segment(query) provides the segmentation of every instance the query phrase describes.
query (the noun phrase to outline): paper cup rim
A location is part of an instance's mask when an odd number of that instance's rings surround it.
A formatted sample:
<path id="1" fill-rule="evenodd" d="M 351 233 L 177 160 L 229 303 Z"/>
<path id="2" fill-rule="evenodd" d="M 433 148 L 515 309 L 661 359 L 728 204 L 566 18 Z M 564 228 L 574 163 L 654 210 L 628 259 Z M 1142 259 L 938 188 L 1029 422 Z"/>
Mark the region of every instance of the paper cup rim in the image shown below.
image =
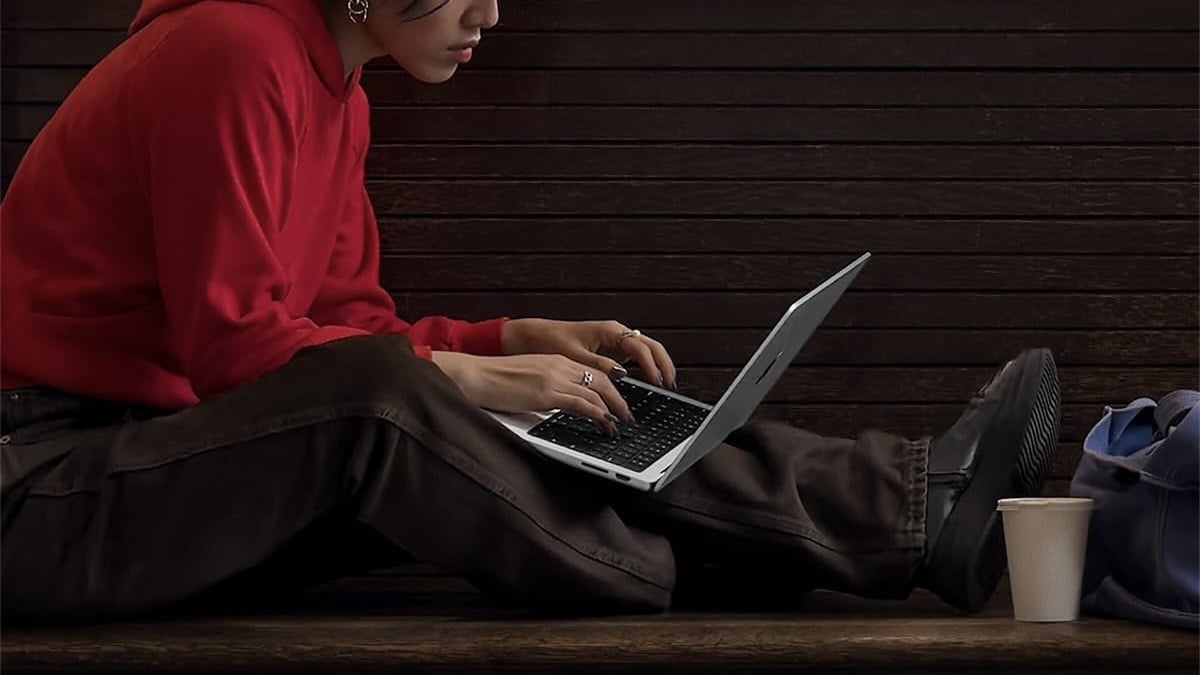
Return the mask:
<path id="1" fill-rule="evenodd" d="M 1033 498 L 1011 498 L 998 500 L 997 511 L 1040 510 L 1073 511 L 1094 509 L 1095 505 L 1094 500 L 1090 498 L 1068 498 L 1037 497 Z"/>

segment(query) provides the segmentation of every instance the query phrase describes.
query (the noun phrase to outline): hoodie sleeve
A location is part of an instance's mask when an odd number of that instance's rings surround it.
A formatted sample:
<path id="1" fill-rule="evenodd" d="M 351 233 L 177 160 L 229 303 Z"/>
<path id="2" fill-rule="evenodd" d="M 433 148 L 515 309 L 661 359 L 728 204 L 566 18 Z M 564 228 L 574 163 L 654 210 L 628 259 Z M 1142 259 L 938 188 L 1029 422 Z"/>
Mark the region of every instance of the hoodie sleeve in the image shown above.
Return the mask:
<path id="1" fill-rule="evenodd" d="M 274 250 L 294 188 L 293 170 L 305 117 L 305 92 L 296 90 L 305 79 L 285 70 L 293 65 L 272 55 L 295 45 L 262 44 L 246 49 L 245 39 L 233 50 L 230 45 L 191 34 L 183 37 L 166 36 L 129 91 L 133 128 L 141 128 L 146 174 L 143 178 L 150 197 L 156 264 L 169 334 L 182 370 L 201 399 L 224 392 L 279 368 L 301 349 L 369 332 L 352 326 L 320 325 L 309 318 L 292 316 L 283 304 L 288 282 Z M 137 110 L 154 111 L 139 116 Z"/>
<path id="2" fill-rule="evenodd" d="M 393 300 L 379 283 L 379 246 L 378 225 L 365 187 L 350 200 L 338 235 L 336 250 L 310 315 L 318 322 L 350 326 L 374 333 L 401 333 L 407 336 L 419 356 L 430 358 L 433 351 L 455 351 L 487 356 L 503 354 L 502 329 L 507 317 L 475 323 L 438 316 L 425 317 L 410 325 L 398 317 Z"/>

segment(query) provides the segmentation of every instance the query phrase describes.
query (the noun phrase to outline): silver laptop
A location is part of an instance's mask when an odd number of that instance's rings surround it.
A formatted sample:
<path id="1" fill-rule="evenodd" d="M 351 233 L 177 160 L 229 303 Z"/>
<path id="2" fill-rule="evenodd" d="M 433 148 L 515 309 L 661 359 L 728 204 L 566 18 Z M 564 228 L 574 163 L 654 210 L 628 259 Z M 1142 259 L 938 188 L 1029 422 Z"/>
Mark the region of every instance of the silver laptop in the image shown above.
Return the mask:
<path id="1" fill-rule="evenodd" d="M 791 305 L 717 403 L 712 406 L 629 377 L 614 383 L 638 421 L 637 426 L 618 423 L 620 438 L 613 438 L 593 420 L 561 410 L 538 413 L 513 414 L 488 411 L 493 417 L 545 455 L 587 472 L 644 491 L 659 491 L 723 442 L 729 434 L 744 424 L 871 257 L 867 252 Z"/>

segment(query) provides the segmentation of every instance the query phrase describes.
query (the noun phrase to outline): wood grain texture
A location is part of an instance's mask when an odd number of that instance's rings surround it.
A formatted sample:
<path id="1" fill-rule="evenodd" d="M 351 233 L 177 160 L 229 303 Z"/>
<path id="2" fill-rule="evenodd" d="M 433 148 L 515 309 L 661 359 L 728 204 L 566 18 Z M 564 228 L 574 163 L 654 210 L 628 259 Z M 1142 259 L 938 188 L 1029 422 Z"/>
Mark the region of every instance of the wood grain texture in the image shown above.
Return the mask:
<path id="1" fill-rule="evenodd" d="M 965 216 L 1188 216 L 1198 211 L 1197 195 L 1193 183 L 1156 181 L 1054 182 L 998 181 L 705 181 L 615 180 L 601 182 L 552 180 L 528 181 L 463 179 L 454 181 L 368 180 L 377 211 L 387 215 L 597 215 L 616 212 L 631 215 L 761 215 L 766 216 L 882 214 Z"/>
<path id="2" fill-rule="evenodd" d="M 671 144 L 653 143 L 641 145 L 567 144 L 526 145 L 508 144 L 448 144 L 375 145 L 368 158 L 368 173 L 379 178 L 619 179 L 624 178 L 673 179 L 855 179 L 1003 180 L 1008 179 L 1077 181 L 1127 179 L 1194 180 L 1198 174 L 1194 149 L 1168 146 L 1074 146 L 1052 145 L 999 146 L 977 145 L 735 145 Z"/>
<path id="3" fill-rule="evenodd" d="M 686 290 L 729 291 L 772 290 L 807 291 L 853 260 L 845 254 L 776 255 L 768 254 L 710 257 L 702 255 L 635 255 L 615 253 L 606 255 L 589 254 L 471 255 L 392 255 L 384 258 L 381 276 L 384 286 L 395 291 L 495 290 L 576 290 L 581 291 Z M 897 254 L 874 257 L 855 280 L 856 290 L 1037 291 L 1117 290 L 1190 291 L 1197 287 L 1197 260 L 1195 256 L 999 256 L 977 255 L 927 256 Z"/>
<path id="4" fill-rule="evenodd" d="M 648 5 L 637 0 L 602 1 L 529 0 L 508 8 L 502 22 L 509 29 L 569 31 L 578 30 L 652 30 L 657 31 L 712 30 L 748 31 L 873 29 L 887 31 L 916 29 L 997 30 L 1063 30 L 1191 29 L 1196 23 L 1196 7 L 1174 0 L 1133 7 L 1111 1 L 1089 4 L 1089 12 L 1081 12 L 1072 0 L 1025 0 L 976 6 L 963 6 L 948 2 L 930 2 L 906 8 L 880 0 L 859 0 L 832 5 L 812 0 L 766 0 L 757 4 L 754 13 L 718 3 L 700 5 L 686 0 L 664 0 Z"/>
<path id="5" fill-rule="evenodd" d="M 942 31 L 902 32 L 858 32 L 853 29 L 836 32 L 776 29 L 771 32 L 740 33 L 732 30 L 717 32 L 500 32 L 487 38 L 474 60 L 475 68 L 621 68 L 728 69 L 882 68 L 981 69 L 1020 68 L 1194 68 L 1200 55 L 1192 31 L 1158 32 L 1107 31 L 1103 33 L 1054 32 L 1007 32 L 993 33 Z M 751 40 L 756 48 L 745 48 Z"/>
<path id="6" fill-rule="evenodd" d="M 569 106 L 601 104 L 623 106 L 902 106 L 1187 106 L 1198 99 L 1197 79 L 1190 73 L 1161 72 L 1041 73 L 1017 72 L 853 72 L 696 71 L 612 70 L 566 71 L 555 70 L 465 71 L 438 88 L 417 83 L 404 72 L 394 69 L 369 69 L 362 80 L 375 105 L 514 106 Z M 57 103 L 65 98 L 86 73 L 86 68 L 35 68 L 5 67 L 0 82 L 0 90 L 6 100 L 30 103 Z"/>
<path id="7" fill-rule="evenodd" d="M 284 613 L 183 618 L 163 623 L 133 623 L 49 631 L 7 631 L 3 647 L 6 672 L 30 673 L 63 670 L 194 673 L 239 672 L 589 672 L 687 673 L 808 671 L 819 672 L 1184 672 L 1197 666 L 1194 633 L 1089 617 L 1069 624 L 1023 624 L 1012 621 L 1004 589 L 982 614 L 965 618 L 919 590 L 909 602 L 869 601 L 820 591 L 797 600 L 791 610 L 739 614 L 692 610 L 655 615 L 562 621 L 522 619 L 481 608 L 467 596 L 449 597 L 439 612 L 430 597 L 405 593 L 405 579 L 394 578 L 367 590 L 363 587 L 335 590 L 296 603 L 297 609 Z M 376 599 L 355 613 L 353 601 L 361 596 Z"/>
<path id="8" fill-rule="evenodd" d="M 652 31 L 551 33 L 545 32 L 520 32 L 503 28 L 490 35 L 477 53 L 470 69 L 572 68 L 577 69 L 620 68 L 724 69 L 883 68 L 991 69 L 1042 68 L 1057 70 L 1074 68 L 1175 69 L 1195 67 L 1200 54 L 1193 31 L 1106 31 L 1102 33 L 1028 31 L 985 33 L 964 31 L 876 32 L 837 31 L 719 32 L 698 31 L 665 33 Z M 7 66 L 89 66 L 97 62 L 125 38 L 125 30 L 48 30 L 31 31 L 5 30 L 0 38 L 0 57 Z M 392 67 L 382 59 L 369 67 Z M 757 49 L 745 49 L 746 41 L 753 41 Z"/>
<path id="9" fill-rule="evenodd" d="M 438 217 L 384 216 L 380 225 L 381 244 L 384 254 L 439 253 L 715 253 L 858 253 L 869 250 L 878 254 L 903 253 L 1029 254 L 1113 253 L 1118 241 L 1124 254 L 1192 254 L 1200 250 L 1195 218 L 1154 219 L 1125 217 L 1099 219 L 1025 218 L 951 218 L 921 219 L 898 216 L 868 217 L 758 217 L 636 217 L 615 213 L 601 217 Z M 1150 231 L 1154 236 L 1131 236 Z"/>
<path id="10" fill-rule="evenodd" d="M 434 106 L 403 108 L 376 107 L 371 115 L 375 142 L 596 142 L 766 142 L 799 143 L 851 142 L 858 143 L 1158 143 L 1195 144 L 1199 116 L 1195 108 L 1016 108 L 999 106 L 986 108 L 852 108 L 626 107 L 598 105 L 574 108 L 481 106 L 473 108 L 445 108 Z M 57 108 L 51 104 L 14 104 L 4 106 L 0 129 L 3 140 L 31 140 Z"/>
<path id="11" fill-rule="evenodd" d="M 376 178 L 507 179 L 556 179 L 609 180 L 617 179 L 790 180 L 1040 180 L 1059 181 L 1120 180 L 1133 175 L 1139 180 L 1194 181 L 1197 174 L 1193 148 L 1164 146 L 1074 146 L 1052 145 L 1006 146 L 835 144 L 809 145 L 748 144 L 738 145 L 649 143 L 638 145 L 578 144 L 527 145 L 513 144 L 467 145 L 449 144 L 376 145 L 369 154 L 367 172 Z M 5 141 L 2 152 L 4 175 L 12 174 L 28 146 L 27 141 Z"/>
<path id="12" fill-rule="evenodd" d="M 697 4 L 688 0 L 661 0 L 650 6 L 639 0 L 525 0 L 504 5 L 499 30 L 544 31 L 681 31 L 698 30 L 757 31 L 872 30 L 891 31 L 924 30 L 1040 31 L 1137 30 L 1192 30 L 1197 22 L 1196 6 L 1182 0 L 1163 0 L 1134 5 L 1116 0 L 1089 3 L 1086 11 L 1081 11 L 1076 0 L 1020 0 L 976 6 L 963 6 L 950 2 L 927 2 L 904 8 L 884 0 L 857 0 L 831 5 L 813 0 L 760 0 L 754 13 L 718 3 Z M 126 29 L 138 5 L 137 0 L 93 0 L 68 13 L 50 4 L 24 0 L 6 4 L 3 24 L 6 29 Z"/>
<path id="13" fill-rule="evenodd" d="M 994 329 L 935 331 L 920 329 L 848 329 L 827 328 L 817 331 L 797 357 L 796 364 L 864 366 L 887 365 L 912 365 L 921 366 L 986 364 L 995 361 L 997 353 L 1015 353 L 1027 346 L 1036 345 L 1052 349 L 1059 365 L 1130 366 L 1187 366 L 1200 360 L 1200 348 L 1195 331 L 1111 331 L 1097 332 L 1082 330 L 1061 331 Z M 668 347 L 677 364 L 741 367 L 767 334 L 771 326 L 754 329 L 666 329 L 653 332 L 653 337 Z"/>
<path id="14" fill-rule="evenodd" d="M 823 324 L 824 328 L 964 328 L 1091 329 L 1095 333 L 1113 329 L 1197 329 L 1200 310 L 1194 293 L 1106 293 L 1093 291 L 1072 293 L 1038 291 L 1033 293 L 971 292 L 905 293 L 889 292 L 865 293 L 852 289 L 834 307 Z M 743 292 L 739 291 L 679 292 L 599 292 L 592 290 L 573 292 L 488 292 L 408 291 L 393 289 L 400 315 L 411 319 L 437 314 L 480 320 L 503 315 L 560 317 L 565 320 L 616 319 L 641 328 L 762 328 L 772 325 L 799 294 L 795 292 Z"/>
<path id="15" fill-rule="evenodd" d="M 1043 109 L 993 107 L 982 109 L 844 108 L 778 109 L 725 107 L 719 108 L 618 108 L 599 106 L 576 108 L 533 107 L 509 108 L 486 106 L 477 108 L 445 109 L 438 107 L 374 109 L 372 125 L 376 142 L 487 141 L 517 142 L 636 141 L 669 142 L 773 142 L 796 143 L 846 142 L 1005 143 L 1194 143 L 1199 116 L 1194 108 L 1103 108 Z M 29 140 L 43 127 L 57 107 L 47 104 L 11 104 L 3 108 L 3 140 Z"/>
<path id="16" fill-rule="evenodd" d="M 484 141 L 561 142 L 593 141 L 750 142 L 806 143 L 817 142 L 975 143 L 980 142 L 1027 143 L 1195 143 L 1198 117 L 1196 108 L 1021 108 L 998 106 L 986 108 L 871 108 L 837 107 L 816 108 L 690 107 L 614 107 L 601 104 L 583 107 L 506 107 L 444 108 L 433 106 L 397 108 L 377 107 L 371 117 L 376 142 Z"/>
<path id="17" fill-rule="evenodd" d="M 362 81 L 377 105 L 592 105 L 602 102 L 606 105 L 769 106 L 1081 106 L 1187 106 L 1197 101 L 1197 79 L 1189 73 L 1136 72 L 1068 73 L 994 72 L 881 72 L 739 71 L 567 70 L 464 71 L 444 85 L 432 88 L 418 83 L 400 70 L 369 70 Z"/>
<path id="18" fill-rule="evenodd" d="M 892 402 L 921 403 L 962 403 L 994 373 L 994 367 L 884 367 L 792 366 L 784 373 L 765 399 L 767 403 Z M 1159 395 L 1181 388 L 1199 389 L 1200 375 L 1194 367 L 1142 367 L 1134 369 L 1115 367 L 1068 367 L 1058 368 L 1063 400 L 1070 403 L 1123 403 L 1148 393 Z M 715 402 L 733 380 L 739 369 L 714 367 L 682 367 L 678 371 L 681 392 L 700 400 Z"/>

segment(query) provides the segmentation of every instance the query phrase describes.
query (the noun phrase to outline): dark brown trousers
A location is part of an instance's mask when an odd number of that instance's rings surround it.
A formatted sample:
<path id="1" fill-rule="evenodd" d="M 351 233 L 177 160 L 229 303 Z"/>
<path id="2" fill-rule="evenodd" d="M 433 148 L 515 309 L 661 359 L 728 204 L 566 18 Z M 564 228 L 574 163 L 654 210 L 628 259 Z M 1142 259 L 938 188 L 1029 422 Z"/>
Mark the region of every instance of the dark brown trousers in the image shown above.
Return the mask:
<path id="1" fill-rule="evenodd" d="M 504 607 L 567 614 L 662 611 L 691 570 L 719 570 L 731 583 L 767 581 L 790 593 L 822 587 L 872 597 L 906 597 L 924 546 L 927 443 L 869 431 L 852 440 L 824 438 L 780 423 L 751 423 L 659 494 L 645 494 L 595 478 L 542 457 L 469 403 L 435 365 L 415 357 L 403 336 L 353 338 L 302 352 L 287 366 L 234 392 L 182 411 L 164 414 L 37 389 L 4 391 L 2 594 L 7 619 L 78 621 L 118 618 L 174 605 L 268 568 L 273 582 L 303 585 L 404 560 L 417 559 L 468 579 Z"/>

